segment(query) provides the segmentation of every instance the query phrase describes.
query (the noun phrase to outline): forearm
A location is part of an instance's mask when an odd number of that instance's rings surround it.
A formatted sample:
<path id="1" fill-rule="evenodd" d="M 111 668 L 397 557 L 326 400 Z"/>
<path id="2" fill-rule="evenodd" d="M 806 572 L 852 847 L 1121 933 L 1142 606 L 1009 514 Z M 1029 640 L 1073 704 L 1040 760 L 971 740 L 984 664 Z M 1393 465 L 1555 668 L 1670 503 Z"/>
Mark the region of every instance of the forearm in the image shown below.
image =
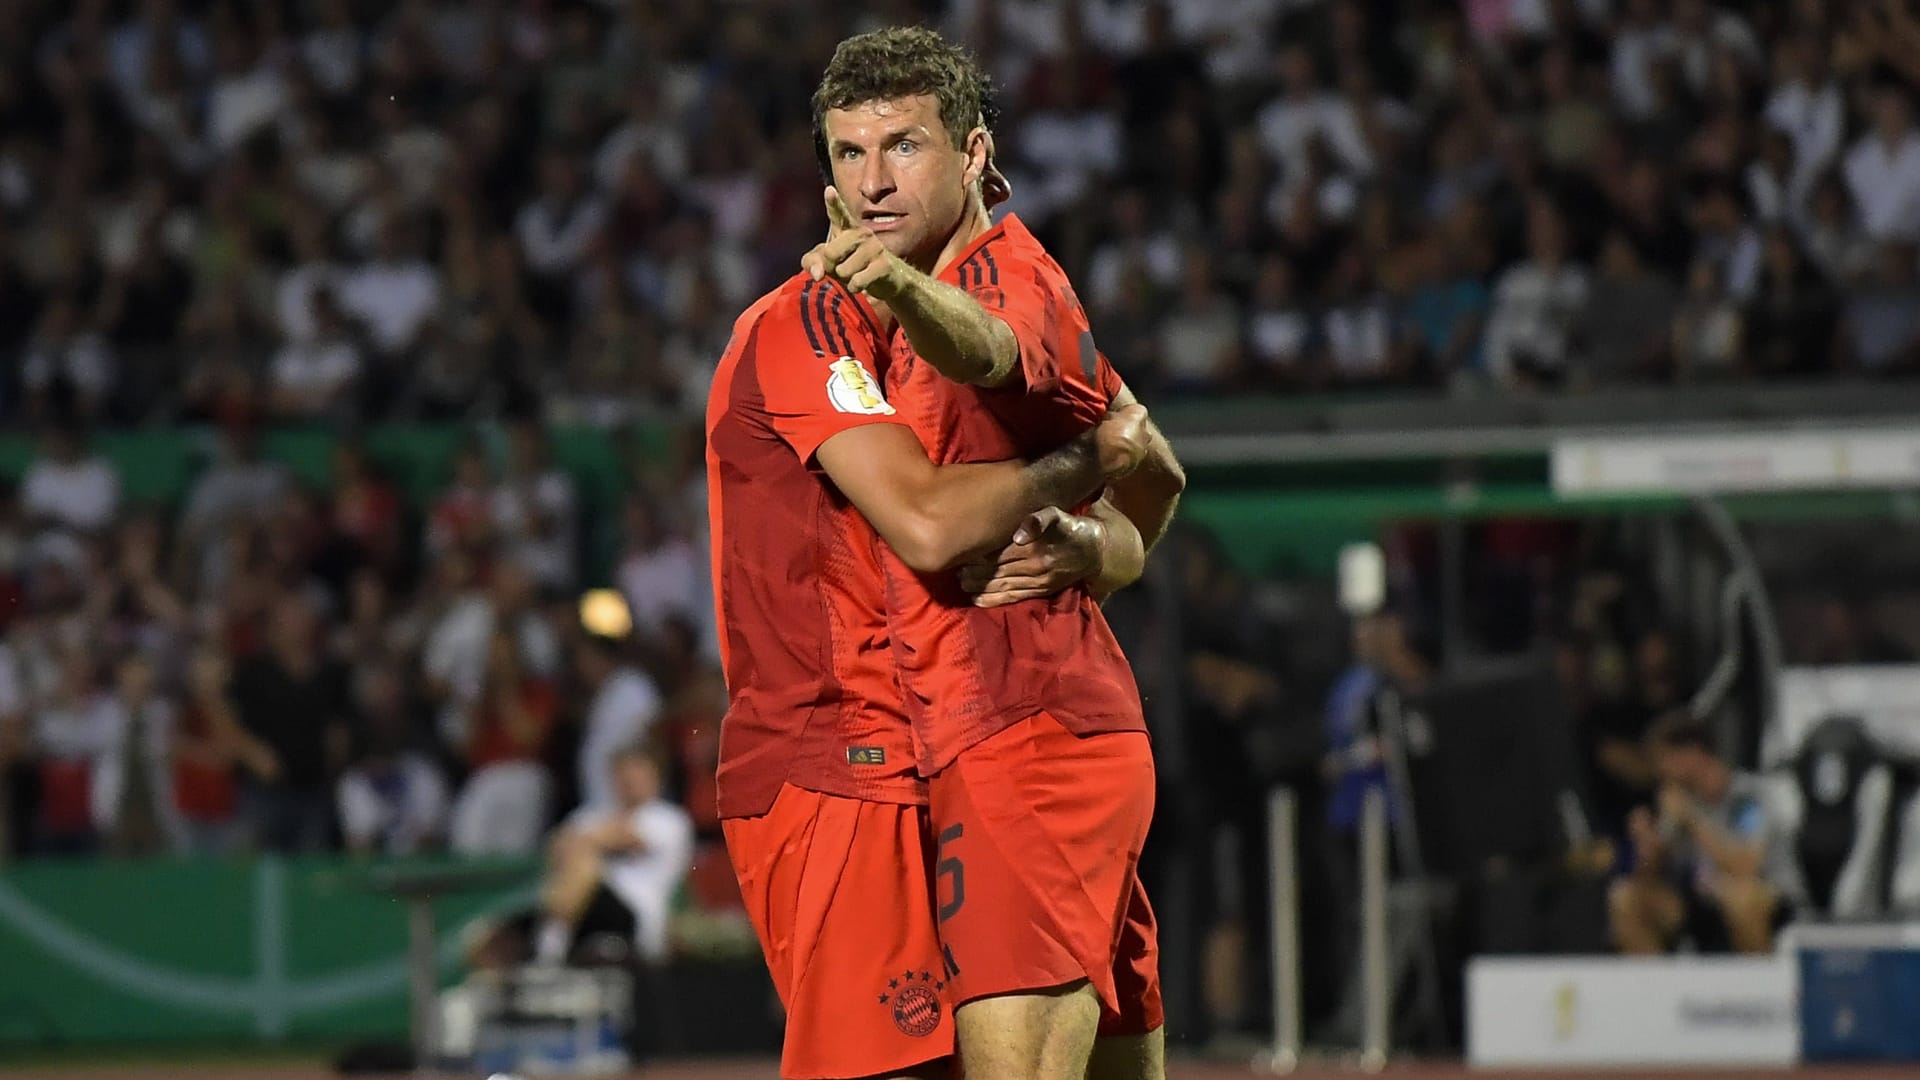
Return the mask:
<path id="1" fill-rule="evenodd" d="M 1148 421 L 1150 441 L 1147 454 L 1139 469 L 1113 483 L 1105 497 L 1137 530 L 1143 545 L 1143 555 L 1150 552 L 1169 530 L 1186 483 L 1184 470 L 1173 454 L 1170 444 L 1158 428 Z"/>
<path id="2" fill-rule="evenodd" d="M 1102 536 L 1097 573 L 1087 584 L 1095 600 L 1103 602 L 1112 594 L 1135 583 L 1144 572 L 1147 548 L 1139 526 L 1114 505 L 1112 491 L 1093 505 L 1086 515 L 1102 524 Z"/>
<path id="3" fill-rule="evenodd" d="M 1082 436 L 1030 463 L 1008 462 L 938 466 L 930 470 L 914 520 L 893 531 L 874 523 L 893 547 L 916 571 L 931 572 L 948 569 L 971 557 L 1000 548 L 1027 515 L 1046 506 L 1075 506 L 1099 489 L 1104 479 L 1091 437 Z M 899 537 L 888 535 L 890 531 L 905 533 Z"/>
<path id="4" fill-rule="evenodd" d="M 919 357 L 952 381 L 988 386 L 1001 385 L 1012 375 L 1018 363 L 1019 351 L 1012 329 L 959 288 L 914 271 L 903 275 L 903 287 L 885 301 Z"/>

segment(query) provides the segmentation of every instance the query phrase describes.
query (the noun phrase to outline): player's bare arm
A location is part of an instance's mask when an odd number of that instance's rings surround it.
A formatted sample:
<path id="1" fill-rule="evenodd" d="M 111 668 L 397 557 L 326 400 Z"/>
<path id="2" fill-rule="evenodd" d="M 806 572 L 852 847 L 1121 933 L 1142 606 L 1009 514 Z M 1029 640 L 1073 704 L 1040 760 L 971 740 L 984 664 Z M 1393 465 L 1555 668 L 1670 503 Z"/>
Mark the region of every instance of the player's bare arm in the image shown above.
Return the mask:
<path id="1" fill-rule="evenodd" d="M 1148 419 L 1146 454 L 1139 468 L 1113 484 L 1104 496 L 1111 506 L 1136 526 L 1144 545 L 1143 557 L 1152 551 L 1170 527 L 1186 484 L 1186 475 L 1165 435 Z M 1123 384 L 1113 399 L 1112 406 L 1116 410 L 1140 404 L 1130 389 Z"/>
<path id="2" fill-rule="evenodd" d="M 1029 514 L 1048 506 L 1075 503 L 1137 469 L 1146 454 L 1146 410 L 1138 406 L 1115 411 L 1093 430 L 1032 462 L 1004 462 L 934 465 L 911 430 L 897 424 L 872 424 L 840 432 L 821 444 L 815 456 L 822 469 L 909 567 L 923 573 L 943 571 L 1001 546 Z"/>
<path id="3" fill-rule="evenodd" d="M 825 188 L 825 201 L 830 223 L 830 238 L 803 257 L 802 266 L 816 281 L 827 275 L 887 306 L 917 354 L 950 380 L 986 386 L 1004 384 L 1019 365 L 1018 343 L 1012 329 L 961 289 L 930 276 L 889 251 L 875 229 L 856 217 L 835 187 Z"/>
<path id="4" fill-rule="evenodd" d="M 1138 579 L 1144 571 L 1146 550 L 1138 529 L 1104 497 L 1093 504 L 1085 515 L 1075 515 L 1051 506 L 1030 515 L 1015 532 L 1011 542 L 997 554 L 960 569 L 961 588 L 975 596 L 975 606 L 994 607 L 1050 596 L 1083 582 L 1100 602 Z"/>
<path id="5" fill-rule="evenodd" d="M 1146 556 L 1168 530 L 1185 485 L 1185 474 L 1164 434 L 1148 419 L 1148 448 L 1141 467 L 1113 485 L 1084 515 L 1073 515 L 1052 506 L 1029 518 L 997 555 L 966 566 L 961 573 L 961 587 L 975 596 L 977 606 L 992 607 L 1049 596 L 1084 581 L 1099 601 L 1136 582 L 1144 572 Z M 1116 407 L 1138 405 L 1137 398 L 1124 385 L 1113 401 Z"/>

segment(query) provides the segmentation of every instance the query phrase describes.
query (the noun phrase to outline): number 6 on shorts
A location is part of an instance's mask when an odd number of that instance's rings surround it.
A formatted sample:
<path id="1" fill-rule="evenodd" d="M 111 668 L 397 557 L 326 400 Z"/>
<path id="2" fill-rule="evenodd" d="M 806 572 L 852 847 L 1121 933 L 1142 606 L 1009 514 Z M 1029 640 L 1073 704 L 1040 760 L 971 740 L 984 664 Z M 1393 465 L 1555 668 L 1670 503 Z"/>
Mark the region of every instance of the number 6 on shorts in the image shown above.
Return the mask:
<path id="1" fill-rule="evenodd" d="M 936 848 L 936 880 L 950 878 L 951 884 L 947 890 L 951 898 L 939 908 L 938 921 L 944 923 L 960 911 L 965 901 L 965 887 L 964 864 L 958 856 L 946 856 L 948 845 L 963 836 L 963 825 L 956 823 L 940 833 Z"/>

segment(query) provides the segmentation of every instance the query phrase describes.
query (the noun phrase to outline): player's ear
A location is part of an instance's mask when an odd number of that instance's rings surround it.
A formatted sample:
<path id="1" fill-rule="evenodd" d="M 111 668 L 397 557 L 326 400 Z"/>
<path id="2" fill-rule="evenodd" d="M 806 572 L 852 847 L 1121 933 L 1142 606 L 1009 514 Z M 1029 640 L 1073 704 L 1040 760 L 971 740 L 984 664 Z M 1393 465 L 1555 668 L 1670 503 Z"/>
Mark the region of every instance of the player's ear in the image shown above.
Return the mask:
<path id="1" fill-rule="evenodd" d="M 989 167 L 993 151 L 992 136 L 984 126 L 975 126 L 966 136 L 962 148 L 967 157 L 964 179 L 969 188 L 978 183 Z"/>

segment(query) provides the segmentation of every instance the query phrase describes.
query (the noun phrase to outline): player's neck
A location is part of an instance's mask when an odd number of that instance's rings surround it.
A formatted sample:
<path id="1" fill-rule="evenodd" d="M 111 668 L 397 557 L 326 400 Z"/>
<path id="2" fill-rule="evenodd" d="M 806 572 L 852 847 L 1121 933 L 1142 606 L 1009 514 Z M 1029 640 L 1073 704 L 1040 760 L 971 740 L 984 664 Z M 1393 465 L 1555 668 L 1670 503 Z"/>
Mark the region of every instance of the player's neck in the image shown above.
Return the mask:
<path id="1" fill-rule="evenodd" d="M 966 209 L 932 263 L 924 265 L 920 260 L 911 260 L 916 269 L 936 278 L 965 252 L 979 236 L 992 228 L 993 222 L 983 201 L 976 193 L 969 201 Z M 881 328 L 890 333 L 897 324 L 897 319 L 885 303 L 867 296 L 866 299 Z"/>
<path id="2" fill-rule="evenodd" d="M 938 277 L 966 251 L 978 237 L 992 228 L 993 222 L 980 196 L 977 192 L 969 198 L 966 210 L 931 267 L 920 267 L 932 277 Z"/>

